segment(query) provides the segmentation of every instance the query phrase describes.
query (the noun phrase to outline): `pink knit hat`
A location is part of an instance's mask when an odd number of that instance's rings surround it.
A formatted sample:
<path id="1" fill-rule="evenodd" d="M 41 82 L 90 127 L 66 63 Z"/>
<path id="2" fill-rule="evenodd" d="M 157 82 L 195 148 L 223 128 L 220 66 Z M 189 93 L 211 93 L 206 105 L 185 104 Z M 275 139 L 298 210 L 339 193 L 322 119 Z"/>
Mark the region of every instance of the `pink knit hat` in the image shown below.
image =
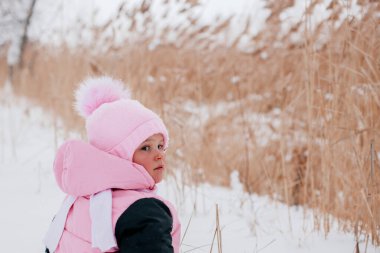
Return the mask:
<path id="1" fill-rule="evenodd" d="M 79 114 L 86 119 L 86 126 L 87 134 L 90 144 L 102 150 L 128 160 L 132 161 L 133 155 L 135 151 L 141 143 L 151 136 L 159 133 L 163 135 L 165 149 L 168 145 L 169 138 L 167 129 L 164 124 L 157 114 L 148 109 L 136 100 L 131 99 L 129 91 L 123 88 L 124 84 L 120 81 L 108 77 L 104 77 L 90 78 L 82 82 L 76 93 L 76 100 L 75 107 Z"/>

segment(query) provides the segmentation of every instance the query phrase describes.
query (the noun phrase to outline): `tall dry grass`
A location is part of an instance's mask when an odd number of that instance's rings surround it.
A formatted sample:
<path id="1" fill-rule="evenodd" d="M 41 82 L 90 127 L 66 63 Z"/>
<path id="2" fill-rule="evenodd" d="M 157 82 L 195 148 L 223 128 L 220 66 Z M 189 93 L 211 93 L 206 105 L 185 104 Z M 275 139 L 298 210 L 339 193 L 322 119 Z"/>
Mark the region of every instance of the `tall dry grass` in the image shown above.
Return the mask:
<path id="1" fill-rule="evenodd" d="M 380 243 L 379 227 L 380 223 L 380 166 L 378 161 L 380 152 L 380 53 L 379 4 L 375 2 L 362 2 L 371 6 L 362 19 L 350 17 L 336 28 L 337 16 L 346 9 L 336 1 L 330 6 L 333 15 L 314 29 L 310 28 L 307 14 L 302 22 L 295 24 L 286 35 L 279 37 L 280 13 L 285 8 L 292 5 L 294 1 L 278 6 L 274 0 L 268 7 L 273 10 L 267 24 L 269 28 L 252 39 L 253 44 L 262 45 L 251 53 L 243 53 L 236 49 L 238 37 L 231 47 L 218 46 L 185 29 L 180 32 L 181 47 L 169 43 L 160 45 L 153 50 L 149 50 L 149 38 L 138 44 L 129 44 L 111 49 L 101 54 L 94 53 L 90 48 L 79 48 L 75 50 L 63 47 L 58 49 L 29 44 L 25 54 L 26 67 L 18 70 L 14 80 L 14 88 L 16 93 L 27 97 L 51 111 L 56 116 L 63 119 L 67 128 L 83 132 L 83 121 L 72 111 L 73 91 L 81 80 L 88 75 L 108 74 L 119 78 L 128 83 L 136 98 L 160 114 L 170 129 L 171 137 L 171 146 L 168 157 L 172 170 L 181 170 L 185 182 L 194 185 L 204 181 L 228 186 L 230 173 L 237 169 L 247 191 L 270 195 L 290 205 L 304 205 L 314 209 L 317 228 L 323 228 L 327 234 L 332 224 L 331 215 L 339 219 L 341 228 L 354 232 L 358 237 L 364 234 L 376 244 Z M 212 27 L 205 27 L 197 32 L 224 33 L 231 20 L 225 20 Z M 292 33 L 300 33 L 304 36 L 300 43 L 291 42 Z M 311 13 L 318 1 L 314 1 L 305 13 Z M 321 44 L 321 39 L 326 33 L 330 35 L 327 42 Z M 282 47 L 271 47 L 276 42 L 282 42 Z M 4 80 L 7 72 L 0 72 L 0 79 Z M 6 69 L 5 62 L 2 58 L 0 69 Z"/>

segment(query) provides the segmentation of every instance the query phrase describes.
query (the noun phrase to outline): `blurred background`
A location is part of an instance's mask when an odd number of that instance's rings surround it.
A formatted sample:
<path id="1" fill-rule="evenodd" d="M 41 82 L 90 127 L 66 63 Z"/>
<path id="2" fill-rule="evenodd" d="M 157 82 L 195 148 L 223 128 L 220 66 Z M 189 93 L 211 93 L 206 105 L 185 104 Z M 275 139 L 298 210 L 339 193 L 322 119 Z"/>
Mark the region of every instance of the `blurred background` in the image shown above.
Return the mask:
<path id="1" fill-rule="evenodd" d="M 83 120 L 73 111 L 73 91 L 86 76 L 109 75 L 122 80 L 131 88 L 134 97 L 159 114 L 169 128 L 171 141 L 168 157 L 170 168 L 168 173 L 178 179 L 178 188 L 205 183 L 222 186 L 230 185 L 231 173 L 237 171 L 245 192 L 268 196 L 290 206 L 302 206 L 314 209 L 315 227 L 328 233 L 332 216 L 338 219 L 341 229 L 364 236 L 377 246 L 380 242 L 380 6 L 379 0 L 233 0 L 167 0 L 145 1 L 1 0 L 0 6 L 0 86 L 2 94 L 12 93 L 24 97 L 45 109 L 64 131 L 67 136 L 74 131 L 86 139 Z"/>

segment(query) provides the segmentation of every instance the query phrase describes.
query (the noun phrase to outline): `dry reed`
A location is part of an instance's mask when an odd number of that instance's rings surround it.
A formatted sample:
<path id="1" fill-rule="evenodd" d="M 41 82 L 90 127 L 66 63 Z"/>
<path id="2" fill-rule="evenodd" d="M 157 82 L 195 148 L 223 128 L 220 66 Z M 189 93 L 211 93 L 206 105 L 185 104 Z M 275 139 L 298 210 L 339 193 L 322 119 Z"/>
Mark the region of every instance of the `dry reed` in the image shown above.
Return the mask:
<path id="1" fill-rule="evenodd" d="M 364 2 L 372 6 L 362 19 L 348 18 L 334 30 L 338 15 L 345 8 L 337 3 L 331 5 L 334 15 L 312 31 L 308 26 L 306 14 L 304 22 L 296 23 L 289 33 L 280 38 L 276 35 L 280 25 L 279 15 L 292 1 L 282 6 L 268 5 L 273 11 L 267 25 L 273 29 L 257 35 L 252 41 L 258 45 L 264 45 L 251 54 L 243 53 L 236 49 L 239 39 L 234 40 L 231 47 L 216 46 L 212 36 L 199 47 L 197 34 L 208 32 L 212 35 L 223 33 L 229 27 L 230 19 L 218 21 L 213 27 L 202 27 L 194 33 L 188 28 L 177 28 L 183 48 L 164 43 L 149 51 L 150 38 L 139 44 L 129 43 L 98 55 L 89 48 L 79 48 L 75 50 L 63 47 L 57 50 L 29 44 L 25 52 L 26 67 L 18 70 L 14 80 L 15 92 L 29 98 L 63 119 L 67 128 L 83 132 L 83 122 L 72 110 L 73 91 L 78 83 L 87 75 L 107 74 L 120 78 L 129 84 L 136 98 L 160 114 L 170 129 L 172 142 L 168 157 L 171 167 L 182 171 L 187 184 L 197 184 L 205 180 L 217 184 L 228 185 L 231 171 L 238 170 L 247 191 L 271 195 L 291 205 L 304 205 L 315 209 L 316 229 L 323 228 L 327 234 L 331 225 L 330 215 L 338 218 L 342 229 L 355 232 L 357 236 L 365 234 L 376 244 L 380 245 L 380 170 L 378 158 L 380 149 L 380 39 L 378 3 Z M 303 44 L 290 42 L 291 35 L 300 31 L 304 33 Z M 5 62 L 1 57 L 0 79 L 1 83 L 6 79 Z M 330 38 L 326 43 L 319 43 L 323 32 L 328 31 Z M 269 47 L 279 39 L 283 47 Z M 149 6 L 143 5 L 140 11 L 149 12 Z M 133 12 L 127 15 L 133 19 L 137 14 Z M 133 21 L 130 30 L 136 29 Z M 147 21 L 146 26 L 153 25 Z"/>

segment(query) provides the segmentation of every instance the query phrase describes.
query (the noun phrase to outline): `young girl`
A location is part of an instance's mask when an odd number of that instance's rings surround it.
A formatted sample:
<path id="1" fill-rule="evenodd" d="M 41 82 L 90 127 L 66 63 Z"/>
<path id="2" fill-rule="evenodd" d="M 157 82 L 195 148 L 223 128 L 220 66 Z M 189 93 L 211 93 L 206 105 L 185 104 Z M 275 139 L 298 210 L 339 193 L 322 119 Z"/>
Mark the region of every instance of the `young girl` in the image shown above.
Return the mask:
<path id="1" fill-rule="evenodd" d="M 54 164 L 54 172 L 58 185 L 67 195 L 59 211 L 52 222 L 45 238 L 46 252 L 68 253 L 101 252 L 135 252 L 154 253 L 179 252 L 180 224 L 174 207 L 155 193 L 156 188 L 155 184 L 160 182 L 166 169 L 165 158 L 165 151 L 168 145 L 168 132 L 161 119 L 153 112 L 137 101 L 129 98 L 129 93 L 124 90 L 122 82 L 106 77 L 85 80 L 76 93 L 76 108 L 86 120 L 86 127 L 89 143 L 76 140 L 66 142 L 58 150 Z"/>

